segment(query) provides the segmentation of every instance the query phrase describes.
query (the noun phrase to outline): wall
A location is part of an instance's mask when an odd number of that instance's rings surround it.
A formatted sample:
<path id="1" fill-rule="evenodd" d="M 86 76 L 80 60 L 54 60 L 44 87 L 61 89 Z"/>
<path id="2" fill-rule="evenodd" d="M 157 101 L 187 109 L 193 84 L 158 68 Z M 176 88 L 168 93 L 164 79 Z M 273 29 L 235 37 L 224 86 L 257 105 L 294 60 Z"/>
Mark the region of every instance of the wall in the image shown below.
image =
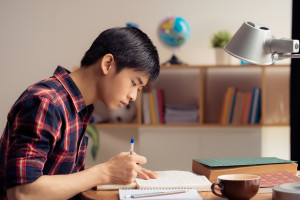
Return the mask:
<path id="1" fill-rule="evenodd" d="M 92 142 L 90 139 L 87 151 L 86 163 L 89 166 L 104 162 L 108 160 L 113 156 L 120 152 L 128 151 L 130 147 L 130 138 L 135 137 L 135 151 L 146 157 L 148 161 L 144 167 L 154 170 L 166 170 L 170 169 L 185 170 L 191 170 L 191 164 L 193 159 L 198 158 L 211 158 L 234 157 L 258 157 L 262 156 L 269 157 L 278 157 L 284 159 L 290 159 L 290 131 L 289 127 L 263 127 L 265 128 L 253 127 L 244 128 L 238 127 L 226 127 L 225 129 L 221 127 L 203 127 L 199 128 L 191 127 L 173 127 L 175 128 L 165 127 L 161 128 L 157 127 L 145 127 L 141 128 L 100 128 L 100 146 L 96 160 L 93 160 L 91 153 Z"/>
<path id="2" fill-rule="evenodd" d="M 208 127 L 197 128 L 193 127 L 176 127 L 172 128 L 166 127 L 161 128 L 157 127 L 144 127 L 139 129 L 137 134 L 135 130 L 131 129 L 127 132 L 122 131 L 122 129 L 117 129 L 111 130 L 104 128 L 100 130 L 100 149 L 98 157 L 96 161 L 92 160 L 89 149 L 92 147 L 90 145 L 88 149 L 87 164 L 91 165 L 108 160 L 112 156 L 121 151 L 128 151 L 130 143 L 129 136 L 136 136 L 135 138 L 137 146 L 136 152 L 146 157 L 148 161 L 144 166 L 153 170 L 166 170 L 170 169 L 185 170 L 191 170 L 192 165 L 191 165 L 193 158 L 209 158 L 232 157 L 256 157 L 260 156 L 262 152 L 261 135 L 261 129 L 256 127 L 242 128 L 234 127 L 225 129 L 221 127 L 216 128 Z M 113 144 L 117 144 L 117 148 L 111 148 Z"/>
<path id="3" fill-rule="evenodd" d="M 162 63 L 171 57 L 171 50 L 161 44 L 157 35 L 157 28 L 159 23 L 165 16 L 176 15 L 184 17 L 190 25 L 192 31 L 190 40 L 178 50 L 178 58 L 189 64 L 215 64 L 214 53 L 209 41 L 213 33 L 225 28 L 233 33 L 241 26 L 244 21 L 250 21 L 260 23 L 269 27 L 276 36 L 290 38 L 291 32 L 291 0 L 254 0 L 250 1 L 240 0 L 189 0 L 185 1 L 173 0 L 153 0 L 149 1 L 133 0 L 124 1 L 120 0 L 112 0 L 108 1 L 98 0 L 81 1 L 77 0 L 67 0 L 63 1 L 57 0 L 47 1 L 29 0 L 25 1 L 11 0 L 0 0 L 0 20 L 1 34 L 0 41 L 0 64 L 1 68 L 0 81 L 1 104 L 0 109 L 0 130 L 4 130 L 6 116 L 10 108 L 16 99 L 27 86 L 41 79 L 51 76 L 57 65 L 61 65 L 66 68 L 71 70 L 74 66 L 78 66 L 83 55 L 100 32 L 108 28 L 116 26 L 123 26 L 128 22 L 133 22 L 139 24 L 140 28 L 149 35 L 158 49 Z M 126 130 L 124 134 L 130 137 L 131 132 Z M 288 59 L 280 63 L 289 63 Z M 236 59 L 232 63 L 239 63 Z"/>

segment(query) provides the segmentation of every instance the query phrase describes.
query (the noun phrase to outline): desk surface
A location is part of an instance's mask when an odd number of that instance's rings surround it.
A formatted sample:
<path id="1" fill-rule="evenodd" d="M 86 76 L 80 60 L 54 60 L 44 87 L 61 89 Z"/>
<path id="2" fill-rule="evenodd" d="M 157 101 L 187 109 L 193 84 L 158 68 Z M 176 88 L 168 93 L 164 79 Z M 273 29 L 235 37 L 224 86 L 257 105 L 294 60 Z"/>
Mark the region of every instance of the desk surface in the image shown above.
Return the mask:
<path id="1" fill-rule="evenodd" d="M 100 191 L 91 190 L 81 193 L 81 199 L 84 200 L 119 200 L 118 190 L 110 191 Z M 213 193 L 209 192 L 200 192 L 198 193 L 202 196 L 203 200 L 218 200 L 223 199 L 214 195 Z M 272 193 L 266 193 L 264 194 L 258 194 L 250 200 L 271 200 L 272 198 Z"/>

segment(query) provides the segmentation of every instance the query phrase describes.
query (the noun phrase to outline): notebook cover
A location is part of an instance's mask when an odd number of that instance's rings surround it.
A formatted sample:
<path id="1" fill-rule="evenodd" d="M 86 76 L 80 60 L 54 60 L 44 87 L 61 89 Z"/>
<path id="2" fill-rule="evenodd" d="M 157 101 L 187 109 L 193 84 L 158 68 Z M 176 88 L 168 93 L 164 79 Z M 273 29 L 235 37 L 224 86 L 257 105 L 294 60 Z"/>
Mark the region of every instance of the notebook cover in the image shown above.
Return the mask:
<path id="1" fill-rule="evenodd" d="M 269 164 L 273 164 L 292 163 L 296 161 L 286 160 L 274 157 L 248 157 L 246 158 L 230 158 L 210 159 L 194 159 L 198 162 L 209 167 L 226 167 L 243 166 L 262 165 Z"/>

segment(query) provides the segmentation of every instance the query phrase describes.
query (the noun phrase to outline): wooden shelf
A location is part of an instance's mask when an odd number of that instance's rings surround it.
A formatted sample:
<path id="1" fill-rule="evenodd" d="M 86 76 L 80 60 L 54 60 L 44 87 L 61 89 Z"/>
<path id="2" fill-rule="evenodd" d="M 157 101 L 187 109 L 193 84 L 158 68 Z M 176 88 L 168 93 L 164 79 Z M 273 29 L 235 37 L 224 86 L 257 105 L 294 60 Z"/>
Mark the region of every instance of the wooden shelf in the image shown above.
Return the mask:
<path id="1" fill-rule="evenodd" d="M 120 123 L 97 123 L 92 125 L 96 126 L 94 127 L 103 128 L 115 128 L 113 127 L 120 128 L 129 128 L 143 126 L 141 125 L 140 125 L 136 123 L 136 124 Z"/>
<path id="2" fill-rule="evenodd" d="M 218 123 L 212 124 L 214 123 L 210 124 L 158 124 L 154 125 L 150 124 L 151 125 L 139 124 L 125 124 L 119 123 L 121 124 L 111 123 L 100 123 L 98 124 L 94 124 L 96 127 L 101 128 L 128 128 L 147 127 L 162 127 L 160 128 L 169 127 L 212 127 L 241 127 L 250 128 L 254 127 L 273 126 L 288 126 L 290 125 L 285 123 L 277 124 L 252 124 L 254 125 L 248 124 L 216 124 Z"/>
<path id="3" fill-rule="evenodd" d="M 200 69 L 211 68 L 273 68 L 286 67 L 290 67 L 290 65 L 161 65 L 161 69 L 183 69 L 196 68 Z"/>
<path id="4" fill-rule="evenodd" d="M 142 93 L 139 94 L 137 104 L 137 116 L 136 123 L 124 124 L 114 124 L 108 123 L 94 124 L 98 127 L 162 127 L 241 127 L 245 128 L 269 126 L 289 126 L 289 83 L 290 65 L 272 65 L 268 66 L 252 65 L 170 65 L 161 65 L 161 73 L 157 81 L 149 86 L 152 87 L 162 88 L 165 92 L 165 97 L 166 103 L 174 104 L 178 103 L 184 105 L 193 105 L 197 104 L 199 109 L 199 123 L 197 124 L 143 124 L 142 97 Z M 261 102 L 261 118 L 259 124 L 217 124 L 219 116 L 224 93 L 229 86 L 237 87 L 241 91 L 247 91 L 254 87 L 260 87 L 262 91 Z"/>

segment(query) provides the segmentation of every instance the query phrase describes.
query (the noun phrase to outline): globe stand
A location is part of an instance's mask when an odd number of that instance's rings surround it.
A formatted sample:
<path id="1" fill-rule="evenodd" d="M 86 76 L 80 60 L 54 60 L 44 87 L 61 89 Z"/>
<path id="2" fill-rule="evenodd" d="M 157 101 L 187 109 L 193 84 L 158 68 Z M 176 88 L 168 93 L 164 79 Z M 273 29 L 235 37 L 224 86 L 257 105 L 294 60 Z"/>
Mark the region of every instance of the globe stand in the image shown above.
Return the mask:
<path id="1" fill-rule="evenodd" d="M 179 64 L 179 65 L 184 64 L 183 62 L 179 60 L 175 54 L 173 54 L 171 58 L 169 58 L 171 59 L 166 62 L 162 64 L 164 64 L 164 65 Z"/>

